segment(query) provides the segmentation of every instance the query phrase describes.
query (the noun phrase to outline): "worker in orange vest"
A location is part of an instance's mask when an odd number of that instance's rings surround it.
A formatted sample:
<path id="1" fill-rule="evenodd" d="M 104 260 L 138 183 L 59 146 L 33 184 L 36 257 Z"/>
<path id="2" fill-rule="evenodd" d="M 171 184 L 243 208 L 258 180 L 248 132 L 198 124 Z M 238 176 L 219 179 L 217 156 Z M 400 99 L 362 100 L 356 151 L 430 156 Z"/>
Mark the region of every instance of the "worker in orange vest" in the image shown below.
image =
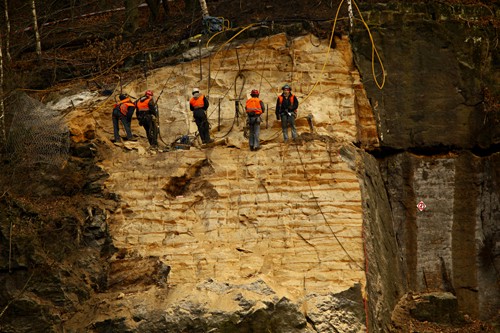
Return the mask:
<path id="1" fill-rule="evenodd" d="M 131 127 L 131 122 L 133 114 L 135 110 L 135 105 L 128 96 L 124 94 L 119 94 L 119 102 L 115 104 L 113 110 L 112 114 L 112 118 L 114 134 L 114 139 L 110 140 L 113 142 L 119 142 L 121 141 L 119 133 L 119 120 L 122 123 L 126 133 L 126 139 L 129 141 L 136 141 L 132 134 Z"/>
<path id="2" fill-rule="evenodd" d="M 193 96 L 190 100 L 190 109 L 193 113 L 193 116 L 198 129 L 199 134 L 203 144 L 213 142 L 213 139 L 210 139 L 208 118 L 206 113 L 209 106 L 209 102 L 205 95 L 200 94 L 200 90 L 197 88 L 193 88 L 192 93 Z"/>
<path id="3" fill-rule="evenodd" d="M 286 83 L 282 88 L 282 94 L 278 97 L 276 105 L 276 114 L 277 120 L 281 120 L 282 130 L 285 143 L 288 141 L 288 127 L 290 127 L 291 131 L 292 138 L 295 140 L 297 138 L 297 134 L 295 124 L 295 120 L 297 116 L 298 102 L 297 97 L 291 93 L 291 87 Z"/>
<path id="4" fill-rule="evenodd" d="M 251 98 L 246 101 L 246 108 L 245 108 L 247 115 L 247 122 L 249 129 L 249 145 L 251 151 L 255 151 L 260 149 L 259 138 L 260 131 L 261 115 L 264 111 L 264 104 L 259 98 L 260 94 L 258 90 L 254 89 L 250 92 Z"/>
<path id="5" fill-rule="evenodd" d="M 157 121 L 158 113 L 157 107 L 153 97 L 153 91 L 147 90 L 144 95 L 136 101 L 137 117 L 140 125 L 144 127 L 148 140 L 149 144 L 153 147 L 157 147 L 158 143 L 158 134 L 159 134 Z"/>

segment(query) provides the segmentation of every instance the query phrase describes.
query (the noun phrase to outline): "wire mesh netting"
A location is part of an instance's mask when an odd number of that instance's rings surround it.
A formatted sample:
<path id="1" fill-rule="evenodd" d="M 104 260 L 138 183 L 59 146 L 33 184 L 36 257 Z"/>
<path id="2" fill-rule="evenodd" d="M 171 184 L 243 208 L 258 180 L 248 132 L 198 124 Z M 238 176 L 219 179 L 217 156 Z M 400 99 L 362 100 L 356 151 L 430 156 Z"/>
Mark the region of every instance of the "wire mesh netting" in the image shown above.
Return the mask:
<path id="1" fill-rule="evenodd" d="M 58 168 L 62 167 L 67 160 L 69 155 L 70 142 L 69 131 L 65 121 L 59 112 L 48 107 L 39 101 L 23 93 L 17 93 L 10 97 L 6 104 L 6 113 L 12 116 L 7 139 L 6 151 L 10 161 L 17 167 L 29 167 L 41 164 L 53 166 Z"/>

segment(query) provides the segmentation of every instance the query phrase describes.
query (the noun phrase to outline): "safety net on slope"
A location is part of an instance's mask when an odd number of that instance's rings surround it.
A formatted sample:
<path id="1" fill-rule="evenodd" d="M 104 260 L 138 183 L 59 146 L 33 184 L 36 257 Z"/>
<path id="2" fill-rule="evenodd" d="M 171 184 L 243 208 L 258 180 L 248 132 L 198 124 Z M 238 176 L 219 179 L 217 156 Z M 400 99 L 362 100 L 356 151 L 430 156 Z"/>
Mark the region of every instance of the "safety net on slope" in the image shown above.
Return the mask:
<path id="1" fill-rule="evenodd" d="M 10 96 L 6 101 L 5 107 L 6 113 L 10 119 L 6 147 L 6 152 L 11 163 L 17 167 L 32 167 L 38 165 L 46 165 L 61 168 L 68 159 L 70 144 L 69 130 L 61 113 L 48 107 L 39 101 L 23 93 L 18 92 Z"/>

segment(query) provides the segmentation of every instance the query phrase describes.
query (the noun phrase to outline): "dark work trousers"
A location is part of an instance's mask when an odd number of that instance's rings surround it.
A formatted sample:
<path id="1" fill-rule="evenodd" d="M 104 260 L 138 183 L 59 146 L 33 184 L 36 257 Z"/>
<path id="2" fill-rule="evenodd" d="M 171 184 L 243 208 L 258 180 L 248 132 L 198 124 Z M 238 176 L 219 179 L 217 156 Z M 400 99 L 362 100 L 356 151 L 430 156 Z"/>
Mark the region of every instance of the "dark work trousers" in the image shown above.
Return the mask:
<path id="1" fill-rule="evenodd" d="M 247 122 L 249 129 L 249 145 L 251 150 L 255 150 L 260 148 L 259 140 L 261 119 L 259 115 L 253 115 L 255 116 L 248 115 Z"/>
<path id="2" fill-rule="evenodd" d="M 158 131 L 154 128 L 153 127 L 153 116 L 148 112 L 150 111 L 138 111 L 137 113 L 137 117 L 139 121 L 139 125 L 143 126 L 146 132 L 149 144 L 152 146 L 157 146 L 158 142 L 157 141 Z"/>
<path id="3" fill-rule="evenodd" d="M 193 111 L 193 115 L 203 144 L 209 143 L 210 142 L 209 125 L 205 110 L 201 109 L 197 109 Z"/>
<path id="4" fill-rule="evenodd" d="M 292 129 L 291 130 L 291 134 L 293 139 L 297 139 L 297 135 L 295 123 L 295 114 L 292 112 L 288 113 L 283 113 L 280 115 L 283 135 L 284 141 L 287 142 L 289 137 L 288 136 L 288 128 Z"/>
<path id="5" fill-rule="evenodd" d="M 119 128 L 119 120 L 122 123 L 126 133 L 127 137 L 127 139 L 132 139 L 132 135 L 130 123 L 128 119 L 127 115 L 123 115 L 119 110 L 115 109 L 113 112 L 112 117 L 114 133 L 114 140 L 116 141 L 120 141 Z"/>

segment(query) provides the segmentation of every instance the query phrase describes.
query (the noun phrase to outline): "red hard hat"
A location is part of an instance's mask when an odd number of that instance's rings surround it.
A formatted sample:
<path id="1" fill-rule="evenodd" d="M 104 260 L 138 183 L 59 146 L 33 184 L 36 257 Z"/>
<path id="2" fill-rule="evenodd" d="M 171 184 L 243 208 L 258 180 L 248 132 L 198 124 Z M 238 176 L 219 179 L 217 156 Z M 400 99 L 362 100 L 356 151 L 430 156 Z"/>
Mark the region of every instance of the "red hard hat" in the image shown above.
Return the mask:
<path id="1" fill-rule="evenodd" d="M 257 89 L 253 89 L 251 92 L 251 96 L 255 96 L 253 95 L 259 96 L 260 94 L 258 90 Z"/>
<path id="2" fill-rule="evenodd" d="M 146 96 L 153 96 L 153 91 L 149 90 L 148 89 L 145 93 Z"/>

